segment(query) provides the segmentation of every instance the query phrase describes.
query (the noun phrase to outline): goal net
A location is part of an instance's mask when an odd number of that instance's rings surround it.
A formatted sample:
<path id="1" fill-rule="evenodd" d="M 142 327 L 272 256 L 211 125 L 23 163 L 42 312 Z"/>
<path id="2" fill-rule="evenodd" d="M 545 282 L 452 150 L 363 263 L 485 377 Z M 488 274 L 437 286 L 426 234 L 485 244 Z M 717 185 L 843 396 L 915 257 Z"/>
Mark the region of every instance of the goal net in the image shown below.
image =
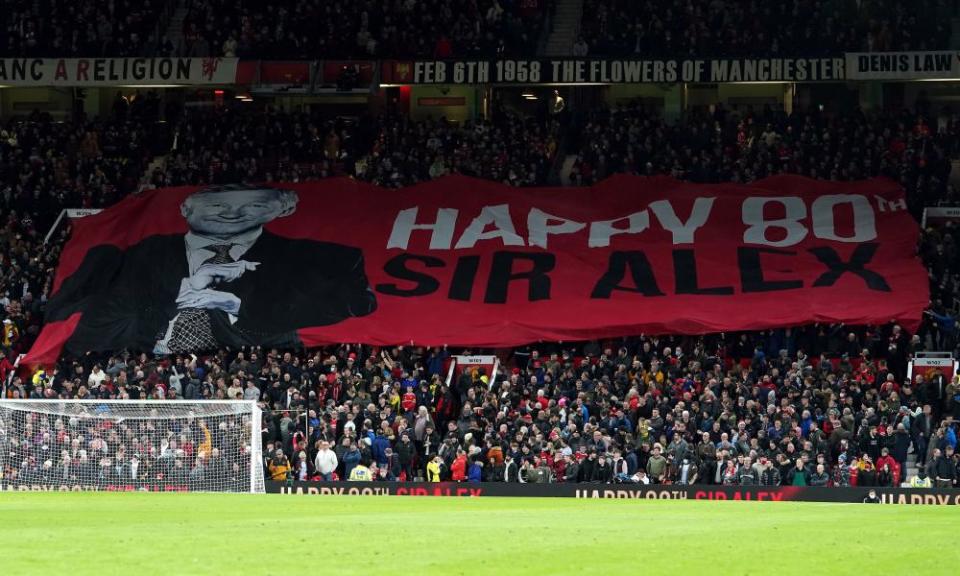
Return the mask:
<path id="1" fill-rule="evenodd" d="M 261 411 L 253 401 L 158 401 L 0 400 L 0 490 L 52 490 L 264 492 L 264 477 L 260 435 Z"/>

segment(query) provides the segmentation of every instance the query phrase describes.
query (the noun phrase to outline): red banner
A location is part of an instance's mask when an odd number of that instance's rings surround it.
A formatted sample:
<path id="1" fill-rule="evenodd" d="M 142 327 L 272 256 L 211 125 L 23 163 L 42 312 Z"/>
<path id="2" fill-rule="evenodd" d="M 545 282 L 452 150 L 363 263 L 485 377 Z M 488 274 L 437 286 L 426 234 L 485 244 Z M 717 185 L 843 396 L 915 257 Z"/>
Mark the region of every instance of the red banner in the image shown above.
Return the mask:
<path id="1" fill-rule="evenodd" d="M 44 331 L 27 361 L 51 362 L 65 342 L 72 353 L 129 347 L 166 353 L 224 345 L 309 346 L 340 342 L 440 344 L 501 347 L 541 340 L 569 341 L 643 333 L 693 333 L 761 329 L 816 322 L 879 324 L 894 320 L 914 330 L 928 301 L 927 275 L 915 252 L 919 227 L 906 211 L 902 189 L 887 179 L 840 184 L 784 175 L 751 184 L 696 185 L 667 178 L 614 177 L 590 188 L 521 189 L 453 175 L 397 192 L 346 179 L 265 187 L 178 188 L 152 191 L 127 199 L 100 214 L 74 222 L 74 236 L 63 251 Z"/>

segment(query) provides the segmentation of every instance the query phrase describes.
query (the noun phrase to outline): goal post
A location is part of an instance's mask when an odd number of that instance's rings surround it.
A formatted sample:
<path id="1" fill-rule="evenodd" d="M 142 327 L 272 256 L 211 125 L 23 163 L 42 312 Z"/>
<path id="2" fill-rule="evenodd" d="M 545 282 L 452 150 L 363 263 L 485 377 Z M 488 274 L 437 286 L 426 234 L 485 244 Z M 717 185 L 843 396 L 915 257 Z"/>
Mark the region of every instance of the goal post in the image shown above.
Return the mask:
<path id="1" fill-rule="evenodd" d="M 265 492 L 261 434 L 262 413 L 255 401 L 56 400 L 0 400 L 0 490 L 59 490 L 252 492 Z"/>

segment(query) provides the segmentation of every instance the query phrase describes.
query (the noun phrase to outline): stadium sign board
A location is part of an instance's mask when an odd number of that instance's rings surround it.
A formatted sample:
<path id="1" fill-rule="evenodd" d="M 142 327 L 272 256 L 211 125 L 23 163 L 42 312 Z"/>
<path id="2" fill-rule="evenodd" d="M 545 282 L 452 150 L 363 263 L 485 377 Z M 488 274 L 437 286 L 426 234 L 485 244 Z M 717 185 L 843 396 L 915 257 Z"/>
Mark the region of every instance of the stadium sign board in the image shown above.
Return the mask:
<path id="1" fill-rule="evenodd" d="M 956 223 L 960 222 L 960 207 L 938 207 L 928 207 L 924 209 L 921 225 L 924 229 L 928 226 L 939 227 L 944 225 L 948 222 Z"/>
<path id="2" fill-rule="evenodd" d="M 464 61 L 383 61 L 381 83 L 388 84 L 515 84 L 520 85 L 561 84 L 714 83 L 752 82 L 831 82 L 844 80 L 846 60 L 841 57 L 817 58 L 662 59 L 563 59 Z"/>
<path id="3" fill-rule="evenodd" d="M 846 53 L 847 80 L 904 80 L 935 79 L 943 80 L 960 78 L 960 52 L 950 51 L 938 52 L 896 52 Z"/>
<path id="4" fill-rule="evenodd" d="M 232 84 L 236 81 L 237 59 L 214 57 L 177 57 L 173 58 L 0 58 L 0 85 L 15 86 L 105 86 L 128 85 L 151 86 L 182 85 L 215 85 Z"/>
<path id="5" fill-rule="evenodd" d="M 960 489 L 919 489 L 884 487 L 848 487 L 752 486 L 746 487 L 702 485 L 581 484 L 480 483 L 368 482 L 295 482 L 291 483 L 266 481 L 266 492 L 289 495 L 319 496 L 336 495 L 440 497 L 557 497 L 587 499 L 701 500 L 786 501 L 861 503 L 871 490 L 875 490 L 881 504 L 948 505 L 960 505 Z"/>

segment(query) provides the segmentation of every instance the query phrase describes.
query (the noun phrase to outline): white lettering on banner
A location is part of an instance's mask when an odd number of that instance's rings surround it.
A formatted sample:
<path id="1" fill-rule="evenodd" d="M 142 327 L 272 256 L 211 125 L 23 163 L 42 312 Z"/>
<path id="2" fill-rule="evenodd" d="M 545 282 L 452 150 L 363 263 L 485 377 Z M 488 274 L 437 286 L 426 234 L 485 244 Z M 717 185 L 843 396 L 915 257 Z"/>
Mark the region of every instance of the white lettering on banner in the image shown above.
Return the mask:
<path id="1" fill-rule="evenodd" d="M 670 202 L 665 200 L 652 202 L 648 207 L 653 211 L 661 225 L 673 234 L 673 244 L 688 244 L 693 243 L 696 230 L 705 224 L 713 206 L 715 198 L 696 198 L 691 214 L 686 223 L 680 222 Z"/>
<path id="2" fill-rule="evenodd" d="M 908 494 L 902 493 L 898 494 L 886 493 L 879 494 L 881 503 L 886 504 L 936 505 L 956 505 L 960 504 L 960 495 L 942 494 L 920 494 L 912 493 Z"/>
<path id="3" fill-rule="evenodd" d="M 536 208 L 532 208 L 528 216 L 528 223 L 529 245 L 536 246 L 547 249 L 548 240 L 547 239 L 550 234 L 569 234 L 577 232 L 586 227 L 586 224 L 548 214 Z"/>
<path id="4" fill-rule="evenodd" d="M 795 245 L 800 242 L 806 237 L 808 232 L 805 226 L 799 222 L 807 215 L 806 207 L 801 199 L 796 197 L 750 197 L 745 200 L 742 207 L 742 222 L 749 227 L 744 233 L 744 242 L 751 244 L 769 245 L 775 247 L 783 247 Z M 765 220 L 764 209 L 768 203 L 778 203 L 783 206 L 786 214 L 784 218 L 772 220 Z M 778 228 L 784 230 L 786 234 L 782 240 L 770 240 L 767 236 L 767 231 L 772 228 Z"/>
<path id="5" fill-rule="evenodd" d="M 728 82 L 813 81 L 842 80 L 845 75 L 846 64 L 843 58 L 814 58 L 812 59 L 770 59 L 714 60 L 710 61 L 710 78 L 706 81 L 722 83 Z"/>
<path id="6" fill-rule="evenodd" d="M 574 498 L 611 499 L 654 499 L 675 500 L 688 499 L 688 493 L 683 490 L 664 490 L 642 489 L 633 490 L 623 489 L 616 490 L 610 489 L 597 490 L 577 489 L 574 494 Z"/>
<path id="7" fill-rule="evenodd" d="M 479 241 L 499 239 L 504 246 L 531 246 L 548 250 L 550 235 L 573 235 L 588 227 L 588 248 L 609 247 L 613 236 L 641 234 L 650 228 L 651 211 L 663 230 L 671 234 L 673 245 L 696 244 L 696 232 L 708 224 L 716 197 L 699 197 L 694 200 L 688 217 L 682 220 L 671 200 L 658 200 L 650 203 L 647 209 L 614 219 L 583 222 L 548 213 L 534 206 L 529 209 L 526 222 L 527 238 L 518 233 L 508 204 L 484 206 L 476 217 L 471 220 L 454 245 L 454 239 L 460 211 L 449 208 L 438 208 L 434 221 L 418 222 L 419 207 L 403 209 L 397 213 L 386 247 L 390 249 L 409 249 L 413 231 L 430 231 L 429 250 L 473 249 Z M 743 234 L 743 243 L 776 247 L 788 247 L 800 243 L 810 234 L 819 239 L 844 243 L 870 242 L 878 238 L 875 209 L 866 196 L 854 194 L 850 195 L 826 195 L 815 198 L 809 210 L 802 197 L 793 196 L 747 197 L 741 207 L 742 222 L 746 227 Z M 851 231 L 842 225 L 838 228 L 837 209 L 843 223 L 850 222 Z M 776 217 L 767 217 L 771 208 L 775 208 Z M 887 206 L 898 204 L 892 200 Z"/>
<path id="8" fill-rule="evenodd" d="M 509 212 L 509 205 L 502 204 L 494 206 L 487 206 L 483 208 L 479 216 L 474 219 L 457 242 L 455 249 L 472 248 L 480 240 L 501 239 L 505 246 L 525 246 L 523 238 L 517 234 Z M 486 231 L 487 226 L 494 225 L 492 230 Z"/>
<path id="9" fill-rule="evenodd" d="M 679 82 L 695 83 L 841 81 L 846 79 L 847 59 L 842 57 L 825 58 L 671 59 L 574 59 L 522 60 L 512 59 L 481 61 L 417 61 L 413 63 L 413 84 L 539 83 L 597 83 L 601 84 L 640 83 L 673 84 Z"/>
<path id="10" fill-rule="evenodd" d="M 859 195 L 825 195 L 816 199 L 811 207 L 814 236 L 821 239 L 850 243 L 858 243 L 871 241 L 877 238 L 877 234 L 873 209 L 866 197 Z M 836 234 L 834 215 L 834 208 L 841 204 L 849 204 L 853 211 L 854 235 L 849 237 L 843 237 Z"/>
<path id="11" fill-rule="evenodd" d="M 456 62 L 453 67 L 453 82 L 459 84 L 487 83 L 490 81 L 489 74 L 489 62 L 484 62 L 471 61 L 467 62 Z"/>
<path id="12" fill-rule="evenodd" d="M 419 61 L 414 63 L 414 83 L 445 83 L 447 75 L 446 70 L 447 64 L 441 61 L 433 62 L 421 62 Z"/>
<path id="13" fill-rule="evenodd" d="M 877 202 L 878 210 L 881 212 L 906 210 L 907 208 L 905 197 L 894 201 L 890 201 L 878 196 L 874 196 Z"/>
<path id="14" fill-rule="evenodd" d="M 807 217 L 807 211 L 802 199 L 795 197 L 750 197 L 743 202 L 743 223 L 749 227 L 744 233 L 744 243 L 783 247 L 792 246 L 802 241 L 810 231 L 801 221 Z M 816 199 L 811 207 L 813 236 L 820 239 L 848 243 L 859 243 L 874 240 L 877 236 L 874 209 L 863 195 L 826 195 Z M 842 204 L 850 204 L 853 215 L 853 236 L 837 235 L 834 208 Z M 768 203 L 780 203 L 785 211 L 785 217 L 768 221 L 763 214 Z M 768 231 L 772 228 L 784 230 L 786 235 L 780 240 L 774 240 L 768 237 Z"/>
<path id="15" fill-rule="evenodd" d="M 618 234 L 637 234 L 646 230 L 649 226 L 649 213 L 645 210 L 623 217 L 605 221 L 593 222 L 590 227 L 588 246 L 592 248 L 603 247 L 609 246 L 611 237 Z M 627 227 L 623 228 L 616 225 L 621 222 L 627 222 Z"/>
<path id="16" fill-rule="evenodd" d="M 458 213 L 458 209 L 438 208 L 436 222 L 424 224 L 415 224 L 418 212 L 418 207 L 408 209 L 402 210 L 397 214 L 391 234 L 388 241 L 387 248 L 394 248 L 407 249 L 410 239 L 411 232 L 415 230 L 431 230 L 430 249 L 437 250 L 450 249 L 452 242 Z"/>

